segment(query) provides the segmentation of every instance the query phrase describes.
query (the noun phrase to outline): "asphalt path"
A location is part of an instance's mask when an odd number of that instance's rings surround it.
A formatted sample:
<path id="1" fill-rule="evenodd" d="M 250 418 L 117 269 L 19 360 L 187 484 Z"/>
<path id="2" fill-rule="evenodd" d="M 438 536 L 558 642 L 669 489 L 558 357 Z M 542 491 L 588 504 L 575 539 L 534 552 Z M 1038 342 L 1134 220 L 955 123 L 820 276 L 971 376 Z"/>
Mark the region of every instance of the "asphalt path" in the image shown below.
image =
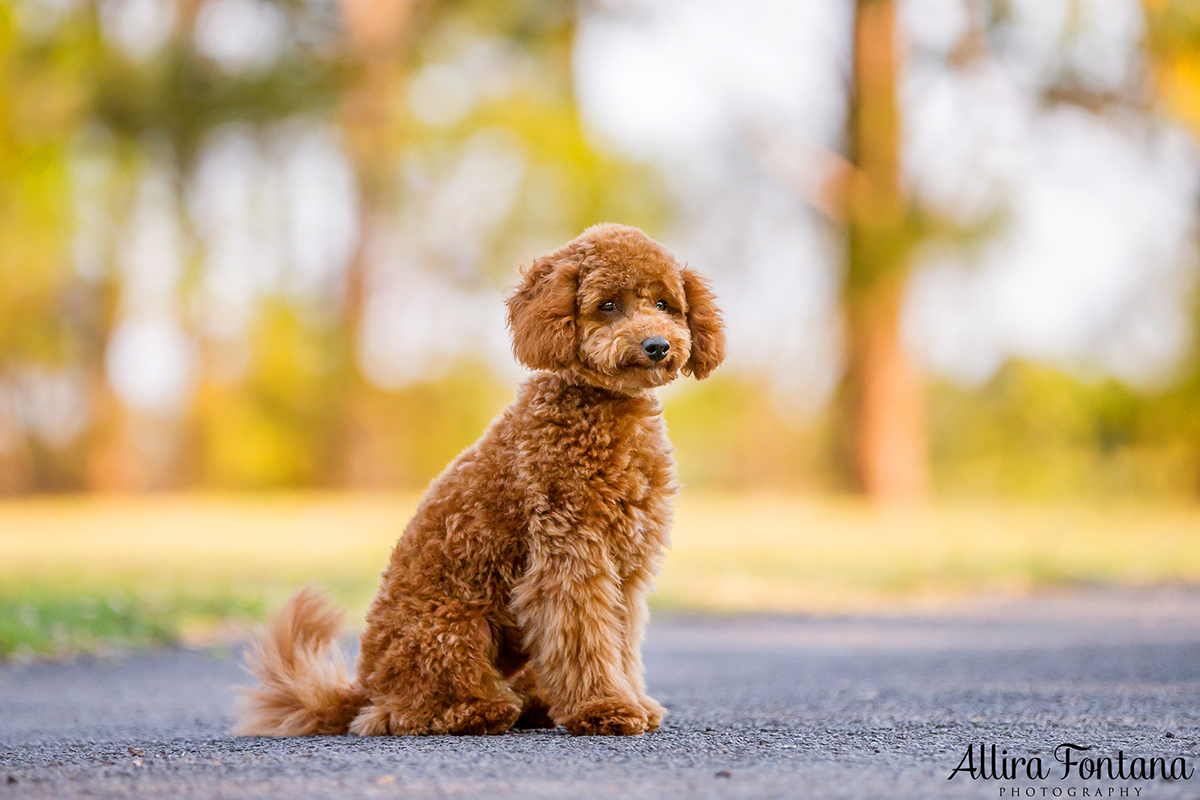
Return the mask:
<path id="1" fill-rule="evenodd" d="M 561 730 L 511 733 L 492 737 L 440 737 L 263 739 L 231 737 L 232 686 L 245 681 L 237 648 L 205 651 L 172 650 L 110 658 L 0 666 L 0 798 L 167 797 L 226 798 L 484 797 L 491 798 L 926 798 L 1091 797 L 1200 798 L 1200 773 L 1182 780 L 1061 777 L 1063 767 L 1052 754 L 1063 742 L 1091 748 L 1076 757 L 1108 757 L 1128 768 L 1134 758 L 1186 759 L 1187 770 L 1200 770 L 1200 593 L 1193 588 L 1145 591 L 1098 590 L 1015 601 L 974 602 L 947 614 L 830 618 L 757 616 L 720 618 L 660 617 L 653 621 L 645 650 L 651 693 L 667 706 L 670 715 L 660 732 L 629 738 L 572 737 Z M 998 780 L 955 770 L 970 747 L 978 770 L 994 743 L 1000 770 L 1010 758 L 1042 759 L 1047 777 Z"/>

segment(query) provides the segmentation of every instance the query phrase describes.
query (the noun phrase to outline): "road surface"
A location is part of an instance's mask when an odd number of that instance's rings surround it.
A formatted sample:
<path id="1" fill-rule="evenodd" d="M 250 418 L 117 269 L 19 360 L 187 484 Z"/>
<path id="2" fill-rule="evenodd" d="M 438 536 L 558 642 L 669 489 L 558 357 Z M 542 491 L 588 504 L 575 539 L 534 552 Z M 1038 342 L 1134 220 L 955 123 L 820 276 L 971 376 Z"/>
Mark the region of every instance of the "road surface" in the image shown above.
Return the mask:
<path id="1" fill-rule="evenodd" d="M 1185 759 L 1187 770 L 1200 770 L 1200 593 L 1195 588 L 1145 591 L 1101 590 L 1014 601 L 974 602 L 949 614 L 834 618 L 661 616 L 653 622 L 645 649 L 650 689 L 671 712 L 663 730 L 637 738 L 576 738 L 559 731 L 513 733 L 492 737 L 255 739 L 230 737 L 233 684 L 244 682 L 236 648 L 223 651 L 159 651 L 110 659 L 0 666 L 0 798 L 355 798 L 929 798 L 1086 797 L 1200 798 L 1200 774 L 1180 781 L 1063 777 L 1053 750 L 1065 742 L 1093 749 L 1072 753 L 1130 759 Z M 997 780 L 969 774 L 962 761 L 969 747 L 978 770 L 994 743 L 1000 770 L 1009 758 L 1041 759 L 1047 777 Z"/>

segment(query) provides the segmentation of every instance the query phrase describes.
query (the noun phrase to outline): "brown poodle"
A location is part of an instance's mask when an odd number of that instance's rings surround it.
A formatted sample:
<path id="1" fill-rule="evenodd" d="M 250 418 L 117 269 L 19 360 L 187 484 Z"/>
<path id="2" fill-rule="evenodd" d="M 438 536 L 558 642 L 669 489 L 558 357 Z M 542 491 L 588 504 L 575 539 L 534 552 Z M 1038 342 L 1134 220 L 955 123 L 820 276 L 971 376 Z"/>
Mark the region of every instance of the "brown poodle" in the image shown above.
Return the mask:
<path id="1" fill-rule="evenodd" d="M 721 316 L 706 282 L 635 227 L 597 224 L 555 253 L 536 259 L 507 303 L 515 356 L 536 373 L 522 385 L 514 403 L 434 481 L 395 548 L 367 618 L 353 680 L 333 643 L 342 615 L 311 589 L 295 594 L 256 645 L 249 666 L 262 685 L 245 693 L 239 715 L 239 734 L 279 736 L 318 734 L 493 734 L 514 727 L 565 727 L 574 734 L 638 734 L 658 728 L 665 710 L 645 693 L 640 647 L 647 613 L 644 599 L 669 532 L 676 478 L 661 407 L 652 390 L 683 373 L 703 379 L 722 362 L 725 346 Z"/>

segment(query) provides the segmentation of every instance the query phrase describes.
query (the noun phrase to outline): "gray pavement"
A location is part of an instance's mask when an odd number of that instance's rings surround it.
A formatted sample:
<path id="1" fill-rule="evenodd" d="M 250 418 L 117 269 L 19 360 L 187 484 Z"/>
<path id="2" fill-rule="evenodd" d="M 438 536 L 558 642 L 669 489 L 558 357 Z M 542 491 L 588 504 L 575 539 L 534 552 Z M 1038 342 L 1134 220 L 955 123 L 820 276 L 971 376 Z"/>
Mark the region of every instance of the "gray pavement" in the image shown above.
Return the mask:
<path id="1" fill-rule="evenodd" d="M 1081 755 L 1186 758 L 1188 769 L 1200 769 L 1200 590 L 1165 589 L 1149 591 L 1098 590 L 1015 601 L 974 602 L 948 614 L 831 618 L 773 617 L 698 618 L 660 615 L 652 625 L 645 651 L 651 691 L 671 712 L 663 730 L 633 738 L 574 738 L 560 731 L 513 733 L 495 737 L 248 739 L 230 737 L 232 685 L 245 681 L 235 651 L 167 651 L 99 660 L 0 666 L 0 798 L 165 797 L 228 798 L 423 797 L 604 798 L 926 798 L 1089 797 L 1200 798 L 1200 773 L 1185 781 L 1062 778 L 1051 751 L 1064 741 L 1094 748 Z M 1042 780 L 991 780 L 962 774 L 947 780 L 969 746 L 1007 749 L 1010 757 L 1041 758 L 1052 774 Z"/>

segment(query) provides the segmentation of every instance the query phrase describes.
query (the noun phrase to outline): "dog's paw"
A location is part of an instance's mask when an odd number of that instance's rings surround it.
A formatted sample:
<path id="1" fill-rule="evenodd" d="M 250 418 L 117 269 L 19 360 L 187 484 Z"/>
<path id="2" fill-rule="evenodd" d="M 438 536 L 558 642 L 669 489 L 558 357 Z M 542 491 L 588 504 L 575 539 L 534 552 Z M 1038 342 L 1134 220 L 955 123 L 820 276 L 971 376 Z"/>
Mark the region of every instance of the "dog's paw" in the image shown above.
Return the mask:
<path id="1" fill-rule="evenodd" d="M 502 700 L 475 701 L 450 707 L 432 725 L 433 732 L 455 735 L 485 735 L 502 733 L 512 728 L 521 715 L 521 707 L 516 701 Z"/>
<path id="2" fill-rule="evenodd" d="M 607 699 L 588 702 L 560 722 L 571 733 L 577 735 L 638 735 L 646 732 L 649 727 L 648 713 L 639 705 L 616 699 Z"/>
<path id="3" fill-rule="evenodd" d="M 646 695 L 639 696 L 639 702 L 647 716 L 647 722 L 648 730 L 652 731 L 659 728 L 666 713 L 666 709 L 660 704 L 652 698 Z"/>

